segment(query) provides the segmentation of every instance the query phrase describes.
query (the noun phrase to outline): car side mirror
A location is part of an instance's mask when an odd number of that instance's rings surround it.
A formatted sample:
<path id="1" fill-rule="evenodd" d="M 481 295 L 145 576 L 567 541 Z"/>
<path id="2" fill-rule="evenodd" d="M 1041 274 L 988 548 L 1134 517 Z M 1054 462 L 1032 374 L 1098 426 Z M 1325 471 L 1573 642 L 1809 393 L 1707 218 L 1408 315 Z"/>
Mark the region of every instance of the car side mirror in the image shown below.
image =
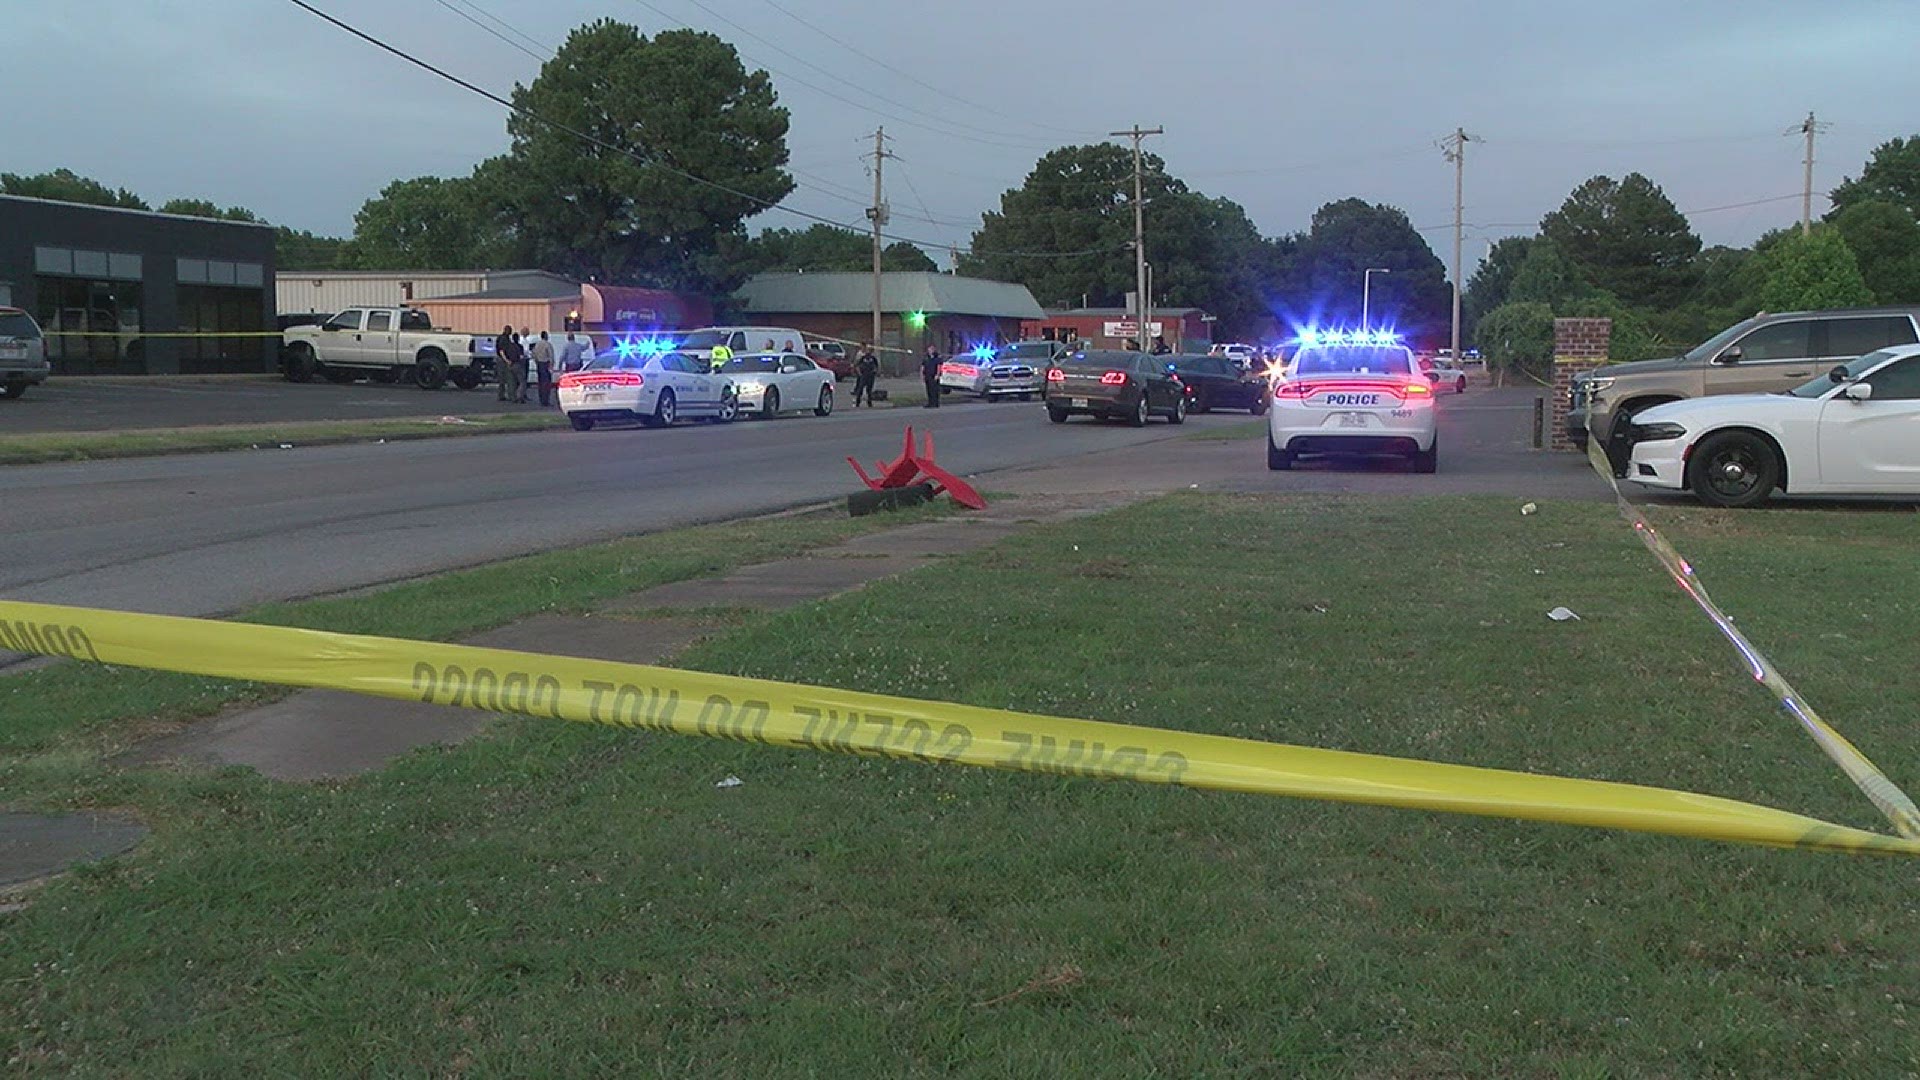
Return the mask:
<path id="1" fill-rule="evenodd" d="M 1737 364 L 1744 358 L 1744 352 L 1741 346 L 1735 345 L 1725 349 L 1714 361 L 1719 364 Z"/>
<path id="2" fill-rule="evenodd" d="M 1863 402 L 1871 399 L 1873 392 L 1873 386 L 1869 383 L 1861 382 L 1848 385 L 1840 392 L 1841 396 L 1856 402 Z"/>
<path id="3" fill-rule="evenodd" d="M 1845 365 L 1837 365 L 1829 371 L 1828 376 L 1831 382 L 1838 384 L 1848 382 L 1851 376 Z"/>

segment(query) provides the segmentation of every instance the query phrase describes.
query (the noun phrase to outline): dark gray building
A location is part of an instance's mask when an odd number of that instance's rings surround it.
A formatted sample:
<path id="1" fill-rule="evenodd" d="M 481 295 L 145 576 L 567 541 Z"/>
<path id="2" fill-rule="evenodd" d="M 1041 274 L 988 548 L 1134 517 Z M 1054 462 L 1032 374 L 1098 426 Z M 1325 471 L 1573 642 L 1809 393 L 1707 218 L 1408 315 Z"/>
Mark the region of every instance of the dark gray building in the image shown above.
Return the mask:
<path id="1" fill-rule="evenodd" d="M 0 302 L 29 310 L 47 333 L 47 350 L 55 375 L 273 372 L 277 359 L 273 302 L 275 231 L 268 226 L 0 195 Z"/>

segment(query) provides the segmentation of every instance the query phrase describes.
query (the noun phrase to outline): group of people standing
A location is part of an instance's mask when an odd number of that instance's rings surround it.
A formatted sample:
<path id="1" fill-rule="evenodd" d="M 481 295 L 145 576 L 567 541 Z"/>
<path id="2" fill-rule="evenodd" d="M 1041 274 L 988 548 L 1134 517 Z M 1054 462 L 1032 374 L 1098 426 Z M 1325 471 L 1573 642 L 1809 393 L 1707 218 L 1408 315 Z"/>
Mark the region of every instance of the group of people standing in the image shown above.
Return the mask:
<path id="1" fill-rule="evenodd" d="M 527 404 L 530 380 L 536 386 L 538 403 L 544 407 L 552 406 L 555 366 L 562 373 L 583 369 L 590 352 L 590 345 L 570 331 L 557 352 L 547 330 L 540 331 L 536 338 L 526 326 L 516 332 L 509 324 L 495 340 L 495 371 L 498 401 Z"/>

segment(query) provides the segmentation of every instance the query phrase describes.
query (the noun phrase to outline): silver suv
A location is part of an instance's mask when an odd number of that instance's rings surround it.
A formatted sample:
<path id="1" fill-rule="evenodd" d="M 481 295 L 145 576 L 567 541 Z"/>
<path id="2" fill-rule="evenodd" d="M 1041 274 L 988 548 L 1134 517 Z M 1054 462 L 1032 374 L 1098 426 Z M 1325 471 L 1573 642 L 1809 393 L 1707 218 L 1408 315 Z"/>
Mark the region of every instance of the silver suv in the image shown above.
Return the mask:
<path id="1" fill-rule="evenodd" d="M 27 312 L 19 308 L 0 306 L 0 398 L 19 398 L 28 386 L 43 383 L 51 372 L 46 355 L 45 342 L 39 327 Z"/>
<path id="2" fill-rule="evenodd" d="M 1794 388 L 1823 370 L 1881 348 L 1920 341 L 1920 308 L 1905 307 L 1760 314 L 1735 325 L 1678 357 L 1609 365 L 1573 379 L 1568 425 L 1570 437 L 1584 450 L 1589 437 L 1603 439 L 1617 473 L 1625 467 L 1627 447 L 1624 438 L 1628 425 L 1617 422 L 1655 404 L 1714 395 L 1784 391 Z"/>

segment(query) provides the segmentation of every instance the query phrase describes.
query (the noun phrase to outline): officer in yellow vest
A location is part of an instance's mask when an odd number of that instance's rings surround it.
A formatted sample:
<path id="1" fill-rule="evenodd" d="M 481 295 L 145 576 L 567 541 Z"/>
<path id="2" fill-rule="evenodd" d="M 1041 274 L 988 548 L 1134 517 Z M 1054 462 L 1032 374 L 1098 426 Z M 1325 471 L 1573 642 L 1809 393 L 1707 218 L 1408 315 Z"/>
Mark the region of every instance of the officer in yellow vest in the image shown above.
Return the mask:
<path id="1" fill-rule="evenodd" d="M 717 372 L 726 363 L 732 359 L 733 355 L 732 350 L 724 344 L 715 345 L 711 353 L 711 366 L 713 371 Z"/>

